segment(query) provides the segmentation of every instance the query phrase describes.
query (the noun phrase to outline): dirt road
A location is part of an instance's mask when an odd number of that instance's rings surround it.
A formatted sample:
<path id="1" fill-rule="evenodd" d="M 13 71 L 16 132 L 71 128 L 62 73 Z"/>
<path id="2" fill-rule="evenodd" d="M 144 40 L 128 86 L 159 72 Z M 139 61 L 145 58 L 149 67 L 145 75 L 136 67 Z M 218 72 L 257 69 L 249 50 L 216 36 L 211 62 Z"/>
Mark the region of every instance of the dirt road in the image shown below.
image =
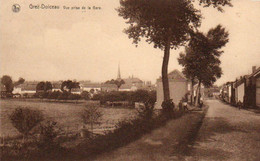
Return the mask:
<path id="1" fill-rule="evenodd" d="M 244 110 L 240 110 L 236 108 L 222 103 L 217 100 L 208 100 L 209 107 L 208 111 L 202 125 L 197 138 L 194 145 L 190 149 L 191 153 L 183 158 L 186 160 L 225 160 L 244 161 L 248 160 L 253 161 L 260 161 L 260 115 L 250 111 Z"/>
<path id="2" fill-rule="evenodd" d="M 240 110 L 234 107 L 222 103 L 217 100 L 210 100 L 206 102 L 209 106 L 208 111 L 202 123 L 199 123 L 198 115 L 194 114 L 189 114 L 179 119 L 170 121 L 166 126 L 155 130 L 150 134 L 146 135 L 140 139 L 124 147 L 118 149 L 112 152 L 103 154 L 95 159 L 97 160 L 136 161 L 163 161 L 168 160 L 172 161 L 179 160 L 197 161 L 221 160 L 244 161 L 260 161 L 260 115 L 250 111 L 244 110 Z"/>

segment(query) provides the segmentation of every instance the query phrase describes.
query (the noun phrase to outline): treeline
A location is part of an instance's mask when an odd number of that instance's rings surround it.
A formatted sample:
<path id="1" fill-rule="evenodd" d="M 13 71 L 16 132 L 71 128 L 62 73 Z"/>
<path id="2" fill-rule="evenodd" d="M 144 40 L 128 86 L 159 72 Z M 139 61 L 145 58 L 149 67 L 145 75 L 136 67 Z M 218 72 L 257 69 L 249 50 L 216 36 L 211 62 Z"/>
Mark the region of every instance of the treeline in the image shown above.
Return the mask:
<path id="1" fill-rule="evenodd" d="M 132 105 L 136 102 L 140 102 L 145 103 L 149 102 L 150 103 L 155 103 L 156 101 L 156 91 L 138 90 L 136 91 L 117 91 L 105 92 L 101 92 L 94 94 L 89 93 L 91 92 L 85 91 L 81 92 L 81 94 L 69 93 L 71 92 L 65 91 L 61 92 L 59 91 L 41 92 L 37 92 L 34 96 L 34 98 L 41 98 L 59 100 L 78 100 L 82 99 L 87 100 L 91 100 L 100 101 L 101 104 L 105 104 L 108 102 L 119 102 L 121 101 L 128 102 L 128 104 Z"/>
<path id="2" fill-rule="evenodd" d="M 104 104 L 108 102 L 114 102 L 125 101 L 132 105 L 136 102 L 149 103 L 150 103 L 154 104 L 156 101 L 156 91 L 154 91 L 140 90 L 142 89 L 135 91 L 121 91 L 103 92 L 99 93 L 94 95 L 92 99 L 93 100 L 99 100 L 101 104 Z"/>
<path id="3" fill-rule="evenodd" d="M 46 99 L 63 100 L 78 100 L 82 99 L 89 100 L 91 97 L 90 93 L 86 91 L 81 92 L 81 94 L 76 94 L 66 91 L 60 92 L 62 91 L 50 91 L 48 92 L 38 92 L 33 95 L 34 98 L 42 98 Z"/>

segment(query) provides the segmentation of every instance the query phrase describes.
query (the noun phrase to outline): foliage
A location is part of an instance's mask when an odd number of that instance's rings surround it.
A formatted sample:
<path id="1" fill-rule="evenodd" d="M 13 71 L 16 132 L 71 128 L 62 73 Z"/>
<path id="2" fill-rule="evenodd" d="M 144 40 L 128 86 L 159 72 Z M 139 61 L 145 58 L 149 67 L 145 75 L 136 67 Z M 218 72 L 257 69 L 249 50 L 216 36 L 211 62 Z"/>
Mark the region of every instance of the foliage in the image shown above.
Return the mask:
<path id="1" fill-rule="evenodd" d="M 9 117 L 9 120 L 10 118 L 12 124 L 19 132 L 25 136 L 27 136 L 32 129 L 42 121 L 43 121 L 43 113 L 42 115 L 41 111 L 37 110 L 34 109 L 34 110 L 27 108 L 18 107 L 13 111 Z"/>
<path id="2" fill-rule="evenodd" d="M 118 90 L 120 90 L 118 89 L 122 86 L 121 85 L 125 84 L 124 80 L 120 79 L 115 79 L 117 80 L 111 79 L 113 80 L 106 81 L 105 84 L 115 84 L 117 86 Z"/>
<path id="3" fill-rule="evenodd" d="M 2 76 L 1 80 L 1 84 L 3 84 L 5 86 L 7 93 L 12 93 L 14 87 L 13 82 L 11 77 L 7 75 L 3 75 L 5 76 Z"/>
<path id="4" fill-rule="evenodd" d="M 48 96 L 48 99 L 58 99 L 58 98 L 62 93 L 59 91 L 52 91 L 54 92 L 50 92 Z"/>
<path id="5" fill-rule="evenodd" d="M 81 98 L 86 99 L 84 100 L 89 100 L 90 98 L 90 93 L 87 91 L 83 91 L 81 94 Z"/>
<path id="6" fill-rule="evenodd" d="M 129 38 L 133 39 L 133 43 L 137 45 L 141 38 L 145 38 L 149 44 L 153 43 L 153 46 L 162 50 L 164 50 L 164 54 L 162 68 L 162 80 L 164 97 L 164 101 L 169 101 L 170 97 L 168 77 L 168 65 L 170 54 L 170 49 L 175 49 L 185 44 L 185 42 L 189 40 L 189 37 L 192 32 L 200 26 L 201 21 L 201 17 L 200 11 L 195 8 L 192 2 L 195 2 L 192 0 L 149 0 L 151 1 L 143 0 L 120 0 L 120 6 L 117 10 L 119 15 L 124 18 L 129 26 L 125 31 Z M 205 4 L 205 7 L 211 6 L 216 7 L 220 10 L 223 9 L 219 6 L 231 5 L 230 0 L 199 0 L 200 4 Z"/>
<path id="7" fill-rule="evenodd" d="M 221 61 L 219 59 L 220 55 L 224 52 L 220 48 L 224 47 L 229 40 L 228 37 L 228 32 L 220 24 L 214 28 L 210 29 L 206 35 L 198 31 L 192 35 L 191 39 L 188 45 L 185 50 L 186 53 L 181 53 L 178 60 L 180 64 L 184 67 L 183 72 L 186 76 L 192 80 L 198 80 L 198 87 L 197 93 L 201 83 L 206 87 L 211 87 L 217 79 L 221 77 L 222 73 L 220 66 Z"/>
<path id="8" fill-rule="evenodd" d="M 174 101 L 173 103 L 171 98 L 170 100 L 164 101 L 163 100 L 161 107 L 162 105 L 162 111 L 164 115 L 168 118 L 171 118 L 174 112 L 173 109 L 174 111 L 175 106 Z"/>
<path id="9" fill-rule="evenodd" d="M 94 124 L 98 124 L 101 122 L 99 122 L 103 114 L 101 112 L 98 108 L 98 107 L 93 106 L 87 107 L 89 106 L 86 106 L 82 114 L 81 113 L 81 117 L 82 119 L 84 124 L 90 124 L 92 133 L 93 133 L 93 126 Z"/>
<path id="10" fill-rule="evenodd" d="M 40 131 L 40 136 L 39 140 L 37 144 L 40 149 L 45 151 L 49 151 L 53 150 L 58 146 L 58 142 L 55 142 L 56 136 L 57 138 L 58 133 L 57 129 L 55 127 L 57 123 L 52 121 L 47 121 L 47 122 L 40 124 L 40 128 L 39 133 Z"/>
<path id="11" fill-rule="evenodd" d="M 81 97 L 81 95 L 77 94 L 70 93 L 67 99 L 70 100 L 79 100 Z"/>
<path id="12" fill-rule="evenodd" d="M 47 81 L 45 82 L 41 81 L 43 82 L 39 82 L 36 86 L 36 91 L 39 95 L 39 97 L 47 98 L 48 96 L 48 91 L 52 90 L 53 87 L 52 86 L 51 82 Z"/>
<path id="13" fill-rule="evenodd" d="M 20 77 L 18 81 L 14 83 L 14 86 L 17 86 L 24 83 L 25 81 L 25 79 Z"/>
<path id="14" fill-rule="evenodd" d="M 68 80 L 63 82 L 62 82 L 61 86 L 61 90 L 64 91 L 65 89 L 64 88 L 68 89 L 70 93 L 71 91 L 71 89 L 74 88 L 80 88 L 79 83 L 79 82 Z"/>
<path id="15" fill-rule="evenodd" d="M 162 79 L 164 95 L 164 100 L 169 100 L 170 98 L 168 78 L 168 66 L 170 51 L 170 49 L 177 48 L 185 43 L 189 38 L 189 34 L 193 29 L 200 26 L 200 22 L 201 16 L 199 10 L 195 9 L 191 1 L 187 0 L 153 0 L 149 1 L 145 0 L 121 0 L 120 2 L 121 6 L 117 10 L 120 16 L 127 20 L 126 23 L 130 25 L 125 31 L 129 38 L 133 39 L 133 43 L 137 45 L 141 38 L 145 38 L 149 44 L 153 43 L 154 48 L 158 48 L 164 50 L 164 54 L 162 68 Z"/>
<path id="16" fill-rule="evenodd" d="M 67 100 L 70 93 L 66 91 L 62 91 L 64 92 L 60 93 L 59 97 L 58 95 L 58 100 Z"/>
<path id="17" fill-rule="evenodd" d="M 122 101 L 128 101 L 130 105 L 131 104 L 134 105 L 134 102 L 141 102 L 145 104 L 149 104 L 153 106 L 156 101 L 156 91 L 150 91 L 139 89 L 141 90 L 133 91 L 120 91 L 104 92 L 96 94 L 93 96 L 92 100 L 100 100 L 101 104 L 103 104 L 107 102 L 107 101 L 111 102 Z"/>
<path id="18" fill-rule="evenodd" d="M 201 6 L 202 5 L 205 7 L 213 6 L 213 7 L 218 9 L 218 11 L 222 12 L 224 11 L 222 7 L 226 5 L 230 6 L 231 7 L 232 7 L 231 0 L 199 0 Z"/>

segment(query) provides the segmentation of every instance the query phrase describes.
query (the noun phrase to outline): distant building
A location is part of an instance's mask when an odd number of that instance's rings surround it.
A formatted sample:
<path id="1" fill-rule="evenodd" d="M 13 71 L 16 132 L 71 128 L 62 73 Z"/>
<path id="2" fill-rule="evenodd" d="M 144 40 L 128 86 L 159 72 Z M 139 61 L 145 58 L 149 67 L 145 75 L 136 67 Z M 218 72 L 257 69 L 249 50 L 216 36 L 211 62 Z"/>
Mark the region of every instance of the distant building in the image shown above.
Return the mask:
<path id="1" fill-rule="evenodd" d="M 139 89 L 142 89 L 144 86 L 144 82 L 140 79 L 133 76 L 125 79 L 123 79 L 125 83 L 121 85 L 121 88 L 120 86 L 119 91 L 135 91 Z"/>
<path id="2" fill-rule="evenodd" d="M 117 86 L 115 84 L 111 84 L 103 83 L 101 85 L 101 91 L 107 92 L 116 91 L 117 91 Z"/>
<path id="3" fill-rule="evenodd" d="M 237 79 L 233 82 L 228 82 L 223 85 L 221 91 L 221 96 L 223 100 L 231 104 L 236 105 L 240 102 L 243 103 L 244 106 L 249 107 L 260 107 L 260 67 L 256 68 L 256 66 L 252 66 L 252 72 L 250 75 L 246 75 L 242 76 L 238 79 Z"/>
<path id="4" fill-rule="evenodd" d="M 57 91 L 61 92 L 62 91 L 61 88 L 62 81 L 55 81 L 50 83 L 52 83 L 52 92 Z"/>
<path id="5" fill-rule="evenodd" d="M 36 92 L 36 87 L 39 82 L 37 81 L 28 81 L 24 82 L 23 84 L 21 84 L 14 88 L 14 89 L 13 93 L 16 94 L 20 94 L 24 97 L 33 97 L 33 96 Z"/>
<path id="6" fill-rule="evenodd" d="M 244 99 L 245 104 L 249 107 L 256 107 L 260 108 L 260 67 L 253 66 L 252 69 L 252 74 L 250 74 L 246 80 L 245 91 L 245 101 Z"/>
<path id="7" fill-rule="evenodd" d="M 176 106 L 182 98 L 188 93 L 188 81 L 185 77 L 180 71 L 176 70 L 174 70 L 168 74 L 169 85 L 170 95 L 170 100 L 171 98 Z M 155 108 L 160 109 L 161 107 L 161 105 L 164 99 L 163 89 L 162 80 L 160 77 L 158 80 L 157 78 L 157 100 Z"/>
<path id="8" fill-rule="evenodd" d="M 82 91 L 85 91 L 97 93 L 97 92 L 101 91 L 101 83 L 96 83 L 89 81 L 80 81 L 79 84 L 80 82 L 80 87 Z"/>

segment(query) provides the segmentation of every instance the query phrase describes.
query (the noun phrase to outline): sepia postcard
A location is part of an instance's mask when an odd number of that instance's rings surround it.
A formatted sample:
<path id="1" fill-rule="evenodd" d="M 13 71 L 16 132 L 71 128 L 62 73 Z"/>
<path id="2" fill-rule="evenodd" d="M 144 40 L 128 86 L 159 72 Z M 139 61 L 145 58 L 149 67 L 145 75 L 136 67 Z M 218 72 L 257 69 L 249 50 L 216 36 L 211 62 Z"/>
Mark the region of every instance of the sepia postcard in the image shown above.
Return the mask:
<path id="1" fill-rule="evenodd" d="M 93 160 L 102 161 L 176 161 L 182 160 L 195 161 L 205 160 L 260 161 L 260 10 L 260 0 L 10 0 L 0 0 L 0 75 L 1 79 L 0 118 L 0 160 L 63 161 Z"/>

